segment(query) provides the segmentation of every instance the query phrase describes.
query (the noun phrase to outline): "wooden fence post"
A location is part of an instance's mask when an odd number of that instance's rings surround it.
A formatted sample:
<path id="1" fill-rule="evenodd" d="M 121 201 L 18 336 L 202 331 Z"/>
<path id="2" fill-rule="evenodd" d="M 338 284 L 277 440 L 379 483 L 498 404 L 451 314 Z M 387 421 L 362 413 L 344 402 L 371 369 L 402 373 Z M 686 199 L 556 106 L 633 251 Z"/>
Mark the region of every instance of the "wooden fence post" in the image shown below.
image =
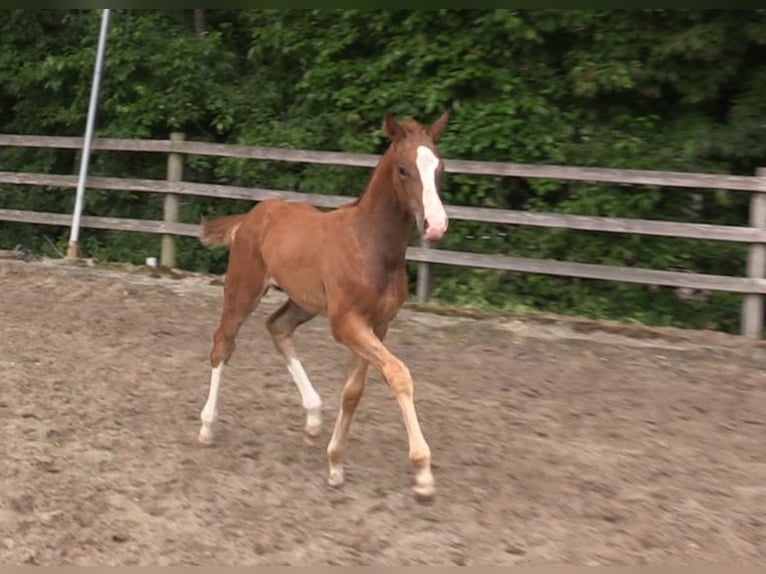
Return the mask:
<path id="1" fill-rule="evenodd" d="M 174 268 L 176 265 L 176 253 L 175 236 L 168 234 L 163 234 L 162 239 L 160 261 L 160 265 L 169 268 Z M 178 153 L 172 152 L 168 154 L 167 167 L 167 181 L 172 182 L 181 182 L 183 173 L 183 156 Z M 179 216 L 179 195 L 167 193 L 164 198 L 163 221 L 177 223 Z M 182 142 L 185 138 L 184 133 L 174 132 L 170 135 L 171 142 Z"/>
<path id="2" fill-rule="evenodd" d="M 741 327 L 742 336 L 761 339 L 763 333 L 764 313 L 764 295 L 756 294 L 749 294 L 744 297 L 742 308 Z M 750 244 L 747 263 L 747 277 L 761 279 L 766 277 L 766 244 Z M 759 229 L 766 229 L 766 191 L 753 191 L 750 198 L 749 219 L 750 226 Z M 757 168 L 756 177 L 766 178 L 766 168 Z"/>
<path id="3" fill-rule="evenodd" d="M 416 293 L 417 302 L 423 303 L 427 301 L 430 295 L 432 284 L 432 268 L 430 263 L 425 262 L 421 262 L 418 266 Z M 421 241 L 421 247 L 426 248 L 429 246 Z"/>

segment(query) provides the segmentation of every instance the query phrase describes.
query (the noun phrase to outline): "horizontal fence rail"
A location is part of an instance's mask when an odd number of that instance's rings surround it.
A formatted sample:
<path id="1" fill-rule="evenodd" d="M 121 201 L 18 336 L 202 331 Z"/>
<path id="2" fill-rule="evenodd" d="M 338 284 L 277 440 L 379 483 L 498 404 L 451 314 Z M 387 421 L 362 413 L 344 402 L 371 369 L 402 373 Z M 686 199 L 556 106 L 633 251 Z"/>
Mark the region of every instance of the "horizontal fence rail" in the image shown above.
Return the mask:
<path id="1" fill-rule="evenodd" d="M 741 242 L 766 242 L 766 230 L 744 227 L 704 224 L 683 223 L 635 219 L 526 212 L 502 209 L 455 206 L 445 206 L 449 217 L 456 220 L 544 227 L 556 227 L 581 230 Z M 170 182 L 162 180 L 117 178 L 92 176 L 88 178 L 88 188 L 94 189 L 186 195 L 260 201 L 268 199 L 278 199 L 303 202 L 319 207 L 334 208 L 350 202 L 354 198 L 347 196 L 315 194 L 300 192 L 236 186 L 186 182 Z M 77 176 L 0 171 L 0 183 L 73 188 L 77 187 Z"/>
<path id="2" fill-rule="evenodd" d="M 705 174 L 665 171 L 595 168 L 444 159 L 445 171 L 452 173 L 529 178 L 557 179 L 631 185 L 647 185 L 707 189 L 722 189 L 744 191 L 766 191 L 766 181 L 754 177 L 719 174 Z M 172 153 L 221 157 L 373 168 L 379 159 L 378 155 L 338 152 L 289 149 L 187 141 L 118 139 L 114 138 L 100 138 L 93 141 L 93 151 L 119 151 Z M 9 135 L 0 133 L 0 146 L 70 149 L 82 149 L 83 139 L 76 137 Z"/>
<path id="3" fill-rule="evenodd" d="M 407 259 L 414 262 L 441 264 L 529 273 L 536 273 L 560 276 L 617 281 L 663 286 L 744 293 L 766 294 L 766 279 L 754 279 L 703 274 L 644 269 L 620 268 L 604 265 L 532 259 L 498 255 L 468 253 L 445 250 L 427 249 L 420 247 L 408 247 Z M 199 232 L 199 225 L 191 224 L 108 217 L 82 216 L 83 227 L 196 237 Z M 0 209 L 0 220 L 49 225 L 69 225 L 72 217 L 66 214 Z"/>
<path id="4" fill-rule="evenodd" d="M 422 302 L 428 298 L 431 280 L 430 264 L 438 264 L 682 288 L 731 292 L 744 295 L 741 320 L 741 332 L 748 337 L 761 337 L 763 331 L 766 264 L 766 172 L 759 170 L 755 176 L 537 165 L 445 159 L 445 170 L 452 173 L 513 177 L 554 179 L 619 184 L 741 191 L 751 193 L 750 226 L 733 226 L 533 212 L 447 205 L 446 210 L 451 219 L 502 224 L 746 243 L 750 245 L 746 277 L 737 277 L 548 260 L 411 247 L 407 251 L 408 260 L 419 264 L 417 295 Z M 372 168 L 380 157 L 375 155 L 308 150 L 300 150 L 184 141 L 182 134 L 173 134 L 170 140 L 144 140 L 101 138 L 93 140 L 93 151 L 164 153 L 168 155 L 168 180 L 106 177 L 88 177 L 88 189 L 157 193 L 165 196 L 165 221 L 153 221 L 108 217 L 82 216 L 81 225 L 85 227 L 159 234 L 163 236 L 161 261 L 171 266 L 175 264 L 174 236 L 197 237 L 200 225 L 177 222 L 178 196 L 198 196 L 255 201 L 274 199 L 303 202 L 322 208 L 334 208 L 352 201 L 355 197 L 181 181 L 183 155 L 195 155 Z M 0 134 L 0 146 L 81 150 L 83 141 L 80 137 L 35 136 Z M 0 184 L 42 186 L 59 189 L 76 188 L 77 176 L 0 171 Z M 72 222 L 69 214 L 0 209 L 0 220 L 35 224 L 68 226 Z"/>

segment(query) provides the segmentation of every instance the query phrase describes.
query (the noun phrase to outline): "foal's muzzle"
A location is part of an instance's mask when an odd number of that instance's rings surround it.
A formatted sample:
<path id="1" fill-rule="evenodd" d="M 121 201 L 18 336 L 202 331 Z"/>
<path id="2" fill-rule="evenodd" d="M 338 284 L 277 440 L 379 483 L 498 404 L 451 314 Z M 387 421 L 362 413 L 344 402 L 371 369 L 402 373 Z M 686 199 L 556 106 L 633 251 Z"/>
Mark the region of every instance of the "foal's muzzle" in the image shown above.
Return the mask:
<path id="1" fill-rule="evenodd" d="M 444 217 L 436 218 L 435 224 L 427 218 L 423 218 L 423 236 L 428 241 L 436 241 L 442 238 L 448 227 L 448 219 L 445 213 Z"/>

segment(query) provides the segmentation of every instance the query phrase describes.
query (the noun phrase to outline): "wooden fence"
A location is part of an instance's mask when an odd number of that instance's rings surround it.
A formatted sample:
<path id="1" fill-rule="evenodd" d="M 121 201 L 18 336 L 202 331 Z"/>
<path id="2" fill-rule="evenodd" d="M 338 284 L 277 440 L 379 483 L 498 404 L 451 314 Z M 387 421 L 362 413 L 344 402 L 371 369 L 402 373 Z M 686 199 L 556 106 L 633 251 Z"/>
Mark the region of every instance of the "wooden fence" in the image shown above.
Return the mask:
<path id="1" fill-rule="evenodd" d="M 741 331 L 744 336 L 761 338 L 763 330 L 766 283 L 766 169 L 759 169 L 755 176 L 742 176 L 659 171 L 589 168 L 455 160 L 445 160 L 445 170 L 451 173 L 565 180 L 704 189 L 723 189 L 750 193 L 750 222 L 748 227 L 544 213 L 447 205 L 446 210 L 451 219 L 505 224 L 736 242 L 749 244 L 749 252 L 745 277 L 738 277 L 590 264 L 460 252 L 412 246 L 408 249 L 407 259 L 419 263 L 417 299 L 425 302 L 430 290 L 432 264 L 441 264 L 704 290 L 742 293 Z M 83 216 L 80 224 L 84 227 L 162 234 L 161 265 L 175 266 L 175 236 L 197 236 L 199 225 L 178 222 L 178 197 L 187 195 L 258 201 L 271 198 L 299 201 L 320 207 L 332 208 L 349 201 L 349 197 L 181 181 L 184 154 L 373 168 L 379 158 L 374 155 L 219 144 L 185 141 L 182 134 L 172 134 L 170 140 L 145 140 L 98 138 L 94 140 L 93 151 L 153 152 L 168 154 L 167 180 L 101 177 L 88 177 L 87 187 L 91 189 L 159 193 L 164 194 L 164 220 L 159 221 Z M 82 149 L 83 138 L 0 134 L 0 146 L 69 149 Z M 77 186 L 77 176 L 0 171 L 0 184 L 49 186 L 71 189 Z M 0 209 L 0 220 L 38 224 L 70 226 L 71 214 Z"/>

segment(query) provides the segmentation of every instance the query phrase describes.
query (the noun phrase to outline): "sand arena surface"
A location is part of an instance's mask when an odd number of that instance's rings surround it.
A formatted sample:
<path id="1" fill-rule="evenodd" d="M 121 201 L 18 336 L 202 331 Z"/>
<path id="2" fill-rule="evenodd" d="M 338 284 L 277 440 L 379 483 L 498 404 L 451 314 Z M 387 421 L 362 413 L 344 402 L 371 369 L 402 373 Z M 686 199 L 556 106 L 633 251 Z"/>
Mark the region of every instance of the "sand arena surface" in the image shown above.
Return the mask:
<path id="1" fill-rule="evenodd" d="M 324 401 L 324 427 L 318 444 L 310 447 L 301 440 L 304 417 L 298 393 L 264 328 L 264 317 L 284 299 L 280 293 L 269 294 L 240 332 L 234 357 L 224 374 L 215 447 L 201 446 L 196 438 L 209 380 L 208 350 L 220 311 L 222 288 L 208 277 L 156 278 L 133 272 L 41 262 L 0 261 L 0 564 L 97 564 L 599 564 L 766 564 L 766 349 L 723 334 L 654 330 L 640 337 L 628 329 L 515 319 L 469 319 L 403 310 L 385 340 L 413 371 L 420 420 L 433 452 L 438 498 L 428 506 L 413 501 L 405 432 L 398 407 L 377 373 L 372 372 L 351 431 L 344 488 L 327 488 L 325 449 L 334 421 L 345 370 L 345 350 L 333 340 L 322 317 L 300 328 L 295 337 L 298 353 Z"/>

